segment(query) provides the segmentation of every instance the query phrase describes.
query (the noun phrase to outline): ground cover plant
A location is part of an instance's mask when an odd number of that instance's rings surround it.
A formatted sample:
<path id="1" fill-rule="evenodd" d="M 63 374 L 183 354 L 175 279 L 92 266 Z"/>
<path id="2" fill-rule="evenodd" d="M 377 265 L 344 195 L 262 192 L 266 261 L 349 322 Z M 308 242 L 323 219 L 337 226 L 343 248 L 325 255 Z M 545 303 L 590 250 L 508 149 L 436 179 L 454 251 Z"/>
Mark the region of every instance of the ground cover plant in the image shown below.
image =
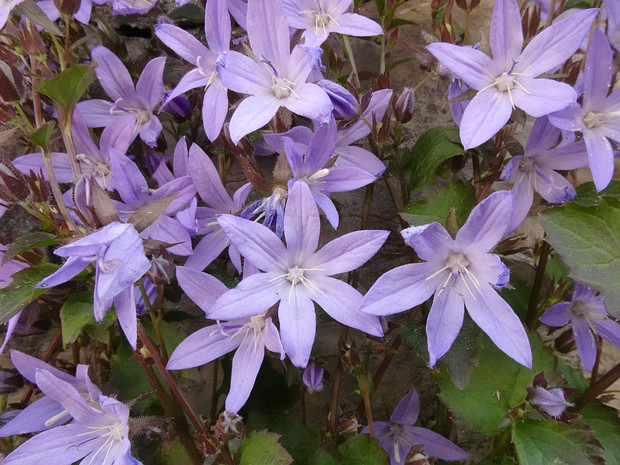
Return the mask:
<path id="1" fill-rule="evenodd" d="M 415 3 L 402 0 L 210 0 L 162 5 L 134 0 L 10 0 L 0 3 L 0 147 L 0 209 L 11 232 L 0 250 L 0 322 L 5 329 L 0 372 L 0 458 L 3 464 L 97 465 L 162 464 L 422 465 L 448 462 L 487 465 L 620 464 L 620 422 L 613 388 L 620 375 L 620 183 L 614 179 L 615 159 L 620 141 L 620 91 L 617 87 L 620 7 L 618 0 L 434 0 L 424 3 L 424 18 L 403 14 Z M 450 121 L 427 113 L 428 128 L 417 133 L 411 125 L 418 111 L 449 107 Z M 434 36 L 421 45 L 402 38 L 417 22 L 428 21 Z M 118 18 L 141 22 L 139 47 L 124 40 Z M 421 78 L 399 87 L 391 85 L 391 75 L 412 68 Z M 489 18 L 483 31 L 473 31 L 475 19 Z M 408 56 L 402 61 L 393 52 L 404 43 Z"/>

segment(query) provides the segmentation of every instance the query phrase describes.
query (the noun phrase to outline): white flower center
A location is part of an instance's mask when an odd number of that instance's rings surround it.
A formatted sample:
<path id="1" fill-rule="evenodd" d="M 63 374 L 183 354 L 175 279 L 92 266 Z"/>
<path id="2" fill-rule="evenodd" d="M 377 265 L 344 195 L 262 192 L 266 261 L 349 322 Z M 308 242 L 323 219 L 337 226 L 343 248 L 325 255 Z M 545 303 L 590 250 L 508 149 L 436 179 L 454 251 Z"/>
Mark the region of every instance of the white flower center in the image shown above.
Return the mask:
<path id="1" fill-rule="evenodd" d="M 607 120 L 606 115 L 601 113 L 593 112 L 587 112 L 582 119 L 585 126 L 589 129 L 599 127 Z"/>
<path id="2" fill-rule="evenodd" d="M 288 273 L 286 276 L 287 280 L 289 281 L 294 285 L 304 281 L 304 270 L 298 267 L 299 266 L 295 266 L 293 267 L 288 269 Z"/>

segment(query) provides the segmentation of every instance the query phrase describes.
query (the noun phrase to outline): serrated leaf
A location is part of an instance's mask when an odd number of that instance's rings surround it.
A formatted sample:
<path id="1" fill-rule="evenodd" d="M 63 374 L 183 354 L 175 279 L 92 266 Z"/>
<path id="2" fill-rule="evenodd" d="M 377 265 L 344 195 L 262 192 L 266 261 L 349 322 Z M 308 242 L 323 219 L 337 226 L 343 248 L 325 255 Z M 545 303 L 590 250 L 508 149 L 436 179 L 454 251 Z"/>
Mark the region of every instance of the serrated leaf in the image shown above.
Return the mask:
<path id="1" fill-rule="evenodd" d="M 18 15 L 22 15 L 26 17 L 31 21 L 40 26 L 47 31 L 55 34 L 58 36 L 63 36 L 62 31 L 47 17 L 34 0 L 26 0 L 14 8 L 14 10 Z"/>
<path id="2" fill-rule="evenodd" d="M 95 74 L 92 68 L 86 65 L 76 64 L 67 69 L 52 79 L 41 80 L 37 87 L 37 90 L 51 99 L 59 105 L 63 110 L 68 111 L 77 103 L 84 94 L 89 85 L 95 80 Z"/>
<path id="3" fill-rule="evenodd" d="M 294 459 L 291 456 L 279 443 L 279 435 L 265 431 L 251 433 L 252 434 L 244 439 L 241 448 L 241 456 L 240 465 L 290 465 Z"/>
<path id="4" fill-rule="evenodd" d="M 98 340 L 105 339 L 101 332 L 107 333 L 106 329 L 114 322 L 114 312 L 108 311 L 102 322 L 97 322 L 94 317 L 93 308 L 93 292 L 83 292 L 77 294 L 71 295 L 61 308 L 60 314 L 63 342 L 63 346 L 76 340 L 82 330 L 92 327 L 95 330 L 90 332 L 97 336 Z"/>
<path id="5" fill-rule="evenodd" d="M 372 439 L 369 435 L 361 434 L 348 439 L 344 444 L 340 445 L 338 449 L 342 457 L 341 462 L 342 465 L 389 465 L 389 458 L 387 454 L 379 445 L 376 439 Z"/>
<path id="6" fill-rule="evenodd" d="M 3 265 L 20 253 L 36 248 L 43 247 L 56 244 L 55 235 L 41 231 L 36 231 L 34 232 L 25 234 L 13 242 L 9 247 L 2 260 Z"/>
<path id="7" fill-rule="evenodd" d="M 312 465 L 340 465 L 340 462 L 333 457 L 332 455 L 325 451 L 321 451 L 315 458 L 312 463 Z"/>
<path id="8" fill-rule="evenodd" d="M 176 192 L 168 196 L 150 203 L 142 207 L 137 211 L 131 215 L 127 222 L 131 223 L 139 233 L 143 231 L 158 219 L 163 213 L 168 206 L 178 194 Z"/>
<path id="9" fill-rule="evenodd" d="M 41 147 L 45 147 L 47 146 L 55 128 L 56 127 L 55 122 L 51 121 L 46 123 L 29 136 L 28 139 Z"/>
<path id="10" fill-rule="evenodd" d="M 620 200 L 620 181 L 611 181 L 606 188 L 599 192 L 596 189 L 594 182 L 587 182 L 580 185 L 576 188 L 577 196 L 572 201 L 572 203 L 585 207 L 593 206 L 599 204 L 602 198 L 606 196 L 612 197 Z"/>
<path id="11" fill-rule="evenodd" d="M 605 449 L 603 457 L 608 465 L 615 464 L 620 464 L 620 422 L 619 413 L 616 409 L 602 405 L 597 401 L 588 404 L 581 412 L 583 416 L 583 420 L 592 428 L 598 441 L 602 444 Z"/>
<path id="12" fill-rule="evenodd" d="M 14 316 L 22 309 L 44 293 L 47 289 L 36 289 L 35 286 L 42 280 L 56 271 L 59 265 L 43 262 L 35 266 L 24 269 L 12 275 L 12 281 L 10 285 L 0 291 L 0 324 L 4 323 Z"/>
<path id="13" fill-rule="evenodd" d="M 587 435 L 576 428 L 554 420 L 544 421 L 525 420 L 524 422 L 513 423 L 512 439 L 519 461 L 519 465 L 540 465 L 544 464 L 563 465 L 593 465 L 601 462 L 594 460 L 598 451 L 592 444 L 587 442 Z"/>
<path id="14" fill-rule="evenodd" d="M 447 217 L 451 209 L 455 209 L 456 217 L 459 227 L 464 224 L 475 205 L 475 194 L 472 186 L 459 183 L 451 183 L 451 184 L 434 189 L 429 192 L 425 200 L 413 203 L 407 206 L 401 215 L 402 218 L 409 223 L 416 226 L 437 222 L 445 226 Z"/>
<path id="15" fill-rule="evenodd" d="M 550 374 L 554 371 L 555 359 L 547 352 L 538 334 L 530 334 L 533 359 L 533 369 L 531 370 L 517 363 L 495 346 L 487 336 L 482 337 L 482 347 L 478 350 L 479 365 L 474 369 L 467 388 L 460 390 L 456 387 L 445 369 L 432 375 L 440 388 L 440 397 L 454 413 L 460 417 L 463 423 L 473 430 L 489 435 L 495 435 L 502 429 L 500 425 L 510 409 L 524 402 L 526 395 L 526 387 L 531 385 L 535 375 L 541 371 Z"/>
<path id="16" fill-rule="evenodd" d="M 205 9 L 195 5 L 191 4 L 187 4 L 173 10 L 169 14 L 169 18 L 176 22 L 190 22 L 198 24 L 204 23 L 205 17 Z"/>
<path id="17" fill-rule="evenodd" d="M 402 151 L 400 155 L 404 174 L 411 190 L 425 188 L 434 182 L 436 170 L 442 162 L 454 156 L 464 153 L 463 147 L 458 143 L 458 129 L 451 127 L 438 127 L 428 131 L 420 137 L 412 148 Z"/>
<path id="18" fill-rule="evenodd" d="M 570 269 L 570 276 L 581 283 L 601 293 L 609 312 L 616 317 L 620 316 L 620 201 L 610 198 L 604 198 L 598 206 L 584 207 L 570 204 L 563 207 L 550 209 L 544 212 L 541 218 L 541 222 L 547 233 L 547 239 Z"/>

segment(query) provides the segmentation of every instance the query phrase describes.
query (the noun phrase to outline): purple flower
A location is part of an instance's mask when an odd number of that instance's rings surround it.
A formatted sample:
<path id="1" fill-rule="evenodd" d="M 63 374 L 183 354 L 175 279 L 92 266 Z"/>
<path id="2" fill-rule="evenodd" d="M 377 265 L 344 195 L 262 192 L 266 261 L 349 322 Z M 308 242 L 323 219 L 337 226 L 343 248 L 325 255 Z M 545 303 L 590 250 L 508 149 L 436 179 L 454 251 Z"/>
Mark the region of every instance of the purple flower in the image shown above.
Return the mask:
<path id="1" fill-rule="evenodd" d="M 198 330 L 180 343 L 171 356 L 167 366 L 168 369 L 184 369 L 198 366 L 208 363 L 229 352 L 236 350 L 232 363 L 231 387 L 225 403 L 226 411 L 236 414 L 247 401 L 264 357 L 265 348 L 281 354 L 283 360 L 285 356 L 277 329 L 270 318 L 262 314 L 245 318 L 223 322 Z M 216 299 L 228 290 L 226 286 L 210 275 L 183 267 L 177 267 L 177 276 L 180 286 L 194 302 L 206 311 Z"/>
<path id="2" fill-rule="evenodd" d="M 583 74 L 583 95 L 581 105 L 575 104 L 561 111 L 549 115 L 550 122 L 561 129 L 573 131 L 581 131 L 586 145 L 592 174 L 596 187 L 599 191 L 605 188 L 611 180 L 614 172 L 614 153 L 610 140 L 620 143 L 620 89 L 607 96 L 611 87 L 613 74 L 613 52 L 603 32 L 597 29 L 592 36 Z"/>
<path id="3" fill-rule="evenodd" d="M 178 96 L 194 88 L 200 87 L 205 88 L 202 111 L 202 118 L 206 134 L 210 141 L 214 141 L 218 137 L 228 111 L 228 101 L 227 90 L 222 84 L 216 68 L 216 61 L 220 53 L 229 50 L 231 31 L 230 18 L 225 0 L 207 0 L 205 14 L 205 35 L 210 48 L 206 47 L 191 34 L 176 26 L 164 23 L 155 25 L 155 33 L 160 40 L 187 61 L 196 67 L 190 71 L 181 79 L 176 87 L 167 97 L 163 106 Z"/>
<path id="4" fill-rule="evenodd" d="M 296 46 L 291 53 L 289 46 L 289 32 L 280 0 L 248 0 L 248 35 L 251 47 L 257 62 L 246 56 L 234 51 L 223 52 L 218 59 L 217 70 L 224 86 L 236 92 L 250 95 L 239 104 L 230 121 L 230 133 L 232 141 L 237 143 L 241 137 L 264 126 L 275 114 L 280 107 L 284 106 L 294 113 L 315 120 L 327 122 L 332 110 L 332 104 L 325 91 L 315 84 L 305 82 L 311 71 L 309 54 L 300 46 Z"/>
<path id="5" fill-rule="evenodd" d="M 441 224 L 436 223 L 405 229 L 401 233 L 408 244 L 412 246 L 420 258 L 427 261 L 398 267 L 382 275 L 364 297 L 360 310 L 375 315 L 388 315 L 409 309 L 426 301 L 431 295 L 435 295 L 426 326 L 426 330 L 431 367 L 448 351 L 460 331 L 463 321 L 465 306 L 471 317 L 502 351 L 519 363 L 531 368 L 532 358 L 528 337 L 519 318 L 493 287 L 502 288 L 509 280 L 509 271 L 497 255 L 490 254 L 489 250 L 505 235 L 513 212 L 513 196 L 505 190 L 493 194 L 476 206 L 454 240 Z"/>
<path id="6" fill-rule="evenodd" d="M 576 195 L 576 191 L 570 182 L 555 170 L 568 170 L 580 168 L 586 166 L 588 161 L 586 147 L 582 141 L 557 144 L 562 132 L 550 124 L 547 117 L 538 118 L 533 126 L 522 156 L 515 156 L 506 165 L 501 175 L 502 180 L 513 179 L 514 185 L 511 191 L 515 201 L 515 206 L 511 223 L 508 229 L 509 233 L 516 229 L 526 217 L 532 204 L 534 191 L 538 192 L 545 200 L 551 203 L 559 203 L 572 200 Z"/>
<path id="7" fill-rule="evenodd" d="M 576 100 L 576 93 L 569 85 L 548 79 L 535 79 L 539 75 L 552 70 L 568 59 L 577 49 L 588 32 L 599 10 L 591 9 L 574 14 L 542 31 L 523 49 L 523 36 L 517 0 L 497 0 L 491 21 L 490 42 L 493 60 L 479 50 L 445 43 L 434 43 L 427 47 L 432 54 L 458 78 L 462 79 L 470 87 L 479 91 L 465 109 L 460 127 L 461 141 L 466 149 L 478 146 L 496 134 L 507 122 L 515 105 L 532 116 L 539 117 L 564 108 Z"/>
<path id="8" fill-rule="evenodd" d="M 145 255 L 142 240 L 133 225 L 116 222 L 112 222 L 100 230 L 55 250 L 55 255 L 69 258 L 60 269 L 37 284 L 36 288 L 45 288 L 58 285 L 68 281 L 94 261 L 95 263 L 94 314 L 96 321 L 101 321 L 114 301 L 118 320 L 130 344 L 135 348 L 136 342 L 136 315 L 133 285 L 151 266 Z"/>
<path id="9" fill-rule="evenodd" d="M 593 290 L 575 281 L 571 302 L 563 302 L 553 305 L 540 317 L 540 321 L 549 326 L 558 327 L 571 323 L 574 337 L 579 355 L 585 370 L 591 371 L 596 361 L 597 347 L 596 335 L 598 335 L 615 347 L 620 348 L 620 325 L 611 319 L 602 298 Z"/>
<path id="10" fill-rule="evenodd" d="M 247 183 L 238 189 L 231 198 L 223 185 L 215 166 L 207 154 L 195 144 L 191 145 L 189 152 L 188 171 L 198 194 L 209 207 L 195 207 L 194 212 L 185 215 L 184 225 L 190 226 L 204 236 L 195 248 L 185 265 L 190 268 L 197 270 L 203 270 L 228 247 L 231 259 L 237 270 L 241 273 L 241 261 L 237 249 L 233 246 L 229 246 L 230 242 L 215 218 L 220 214 L 234 214 L 241 210 L 251 189 L 251 184 Z"/>
<path id="11" fill-rule="evenodd" d="M 327 79 L 323 79 L 316 83 L 328 94 L 333 106 L 333 115 L 337 118 L 342 118 L 346 119 L 355 117 L 358 113 L 358 103 L 356 99 L 348 90 L 336 83 Z"/>
<path id="12" fill-rule="evenodd" d="M 607 34 L 609 41 L 615 49 L 620 50 L 620 3 L 615 0 L 603 0 L 602 17 L 607 20 Z"/>
<path id="13" fill-rule="evenodd" d="M 270 196 L 256 201 L 247 207 L 241 212 L 240 217 L 245 219 L 259 221 L 268 228 L 274 231 L 278 237 L 282 237 L 284 230 L 284 216 L 286 201 L 288 194 L 287 189 L 278 186 L 274 187 Z"/>
<path id="14" fill-rule="evenodd" d="M 248 261 L 264 272 L 243 279 L 236 288 L 230 290 L 217 299 L 208 313 L 209 318 L 226 320 L 243 318 L 265 312 L 275 303 L 280 302 L 278 313 L 283 347 L 295 366 L 306 367 L 315 337 L 316 325 L 313 301 L 320 305 L 323 310 L 339 322 L 376 336 L 383 334 L 379 319 L 362 313 L 357 310 L 363 296 L 347 283 L 331 277 L 357 268 L 367 261 L 381 246 L 389 233 L 385 231 L 359 231 L 341 236 L 317 251 L 320 231 L 320 222 L 317 209 L 308 186 L 304 183 L 295 183 L 289 194 L 284 217 L 284 231 L 286 246 L 271 230 L 260 224 L 230 215 L 219 215 L 218 222 L 231 241 Z"/>
<path id="15" fill-rule="evenodd" d="M 71 419 L 71 415 L 59 401 L 53 397 L 45 396 L 38 399 L 17 414 L 13 419 L 0 429 L 0 437 L 4 437 L 19 434 L 26 434 L 38 432 L 62 425 Z M 96 404 L 97 400 L 101 394 L 100 390 L 90 382 L 87 372 L 88 365 L 77 365 L 76 376 L 69 375 L 40 360 L 18 351 L 11 350 L 11 361 L 20 374 L 33 384 L 37 384 L 36 373 L 40 370 L 44 370 L 57 378 L 70 384 L 78 391 L 80 395 L 87 403 Z"/>
<path id="16" fill-rule="evenodd" d="M 115 126 L 115 132 L 122 132 L 122 127 L 129 126 L 133 128 L 133 137 L 139 134 L 142 140 L 151 147 L 155 146 L 157 138 L 162 128 L 160 121 L 153 114 L 153 109 L 162 101 L 164 94 L 164 89 L 162 77 L 165 61 L 165 57 L 153 58 L 145 67 L 135 87 L 129 73 L 120 60 L 113 52 L 102 46 L 98 46 L 92 49 L 92 57 L 97 63 L 95 71 L 100 83 L 113 102 L 96 99 L 78 103 L 77 108 L 88 127 L 100 127 Z"/>
<path id="17" fill-rule="evenodd" d="M 533 381 L 533 385 L 527 388 L 527 395 L 526 399 L 529 403 L 546 417 L 551 417 L 557 420 L 569 423 L 569 419 L 566 413 L 566 408 L 575 405 L 565 399 L 576 393 L 577 389 L 560 387 L 548 388 L 548 382 L 542 372 L 536 375 Z"/>
<path id="18" fill-rule="evenodd" d="M 306 368 L 303 373 L 302 380 L 307 389 L 309 393 L 318 392 L 323 390 L 323 381 L 324 369 L 319 366 L 313 362 L 310 362 Z"/>
<path id="19" fill-rule="evenodd" d="M 38 369 L 35 374 L 36 382 L 41 391 L 50 398 L 61 404 L 73 419 L 70 424 L 56 427 L 35 436 L 27 441 L 6 457 L 2 463 L 8 465 L 25 465 L 52 460 L 55 465 L 69 465 L 79 460 L 82 465 L 96 464 L 101 465 L 119 464 L 128 465 L 140 465 L 138 461 L 131 456 L 128 427 L 129 407 L 112 398 L 100 395 L 96 402 L 87 402 L 79 391 L 70 383 L 44 369 Z"/>
<path id="20" fill-rule="evenodd" d="M 403 465 L 411 447 L 418 445 L 423 445 L 423 451 L 426 456 L 448 461 L 463 460 L 470 455 L 442 436 L 428 429 L 414 426 L 419 414 L 419 397 L 417 391 L 413 388 L 399 403 L 392 414 L 389 422 L 374 422 L 375 434 L 381 447 L 389 454 L 391 465 Z M 361 433 L 368 433 L 368 426 Z"/>
<path id="21" fill-rule="evenodd" d="M 287 24 L 291 27 L 305 30 L 302 36 L 306 45 L 318 47 L 327 39 L 328 35 L 332 32 L 353 36 L 374 36 L 383 34 L 381 26 L 374 21 L 361 15 L 347 12 L 353 0 L 283 0 L 283 6 L 286 13 Z"/>

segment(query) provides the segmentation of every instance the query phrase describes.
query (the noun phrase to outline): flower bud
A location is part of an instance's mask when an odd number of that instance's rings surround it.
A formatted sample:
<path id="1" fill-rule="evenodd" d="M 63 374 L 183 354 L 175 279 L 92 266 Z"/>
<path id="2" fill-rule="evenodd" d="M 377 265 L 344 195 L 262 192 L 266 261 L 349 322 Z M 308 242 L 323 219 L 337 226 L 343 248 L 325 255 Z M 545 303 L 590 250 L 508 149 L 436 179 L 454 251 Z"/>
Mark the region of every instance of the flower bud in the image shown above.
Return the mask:
<path id="1" fill-rule="evenodd" d="M 412 115 L 414 107 L 414 93 L 412 89 L 405 87 L 403 91 L 396 101 L 394 108 L 394 115 L 397 121 L 404 123 L 408 122 L 412 119 Z"/>
<path id="2" fill-rule="evenodd" d="M 54 0 L 54 4 L 59 11 L 64 15 L 73 16 L 79 9 L 81 5 L 81 0 Z"/>
<path id="3" fill-rule="evenodd" d="M 167 103 L 164 108 L 167 112 L 171 113 L 174 117 L 175 121 L 179 123 L 185 120 L 189 114 L 191 109 L 190 104 L 187 98 L 181 95 L 174 98 Z"/>
<path id="4" fill-rule="evenodd" d="M 323 391 L 323 379 L 324 369 L 320 367 L 313 362 L 311 362 L 304 371 L 302 379 L 309 393 L 318 392 Z"/>
<path id="5" fill-rule="evenodd" d="M 341 118 L 346 119 L 354 117 L 358 114 L 358 102 L 352 94 L 343 87 L 336 83 L 328 80 L 322 80 L 317 83 L 328 95 L 333 105 L 333 113 L 336 118 Z"/>
<path id="6" fill-rule="evenodd" d="M 6 61 L 2 60 L 0 63 L 0 98 L 5 102 L 10 102 L 19 101 L 23 98 L 24 90 L 22 73 L 13 65 Z"/>

